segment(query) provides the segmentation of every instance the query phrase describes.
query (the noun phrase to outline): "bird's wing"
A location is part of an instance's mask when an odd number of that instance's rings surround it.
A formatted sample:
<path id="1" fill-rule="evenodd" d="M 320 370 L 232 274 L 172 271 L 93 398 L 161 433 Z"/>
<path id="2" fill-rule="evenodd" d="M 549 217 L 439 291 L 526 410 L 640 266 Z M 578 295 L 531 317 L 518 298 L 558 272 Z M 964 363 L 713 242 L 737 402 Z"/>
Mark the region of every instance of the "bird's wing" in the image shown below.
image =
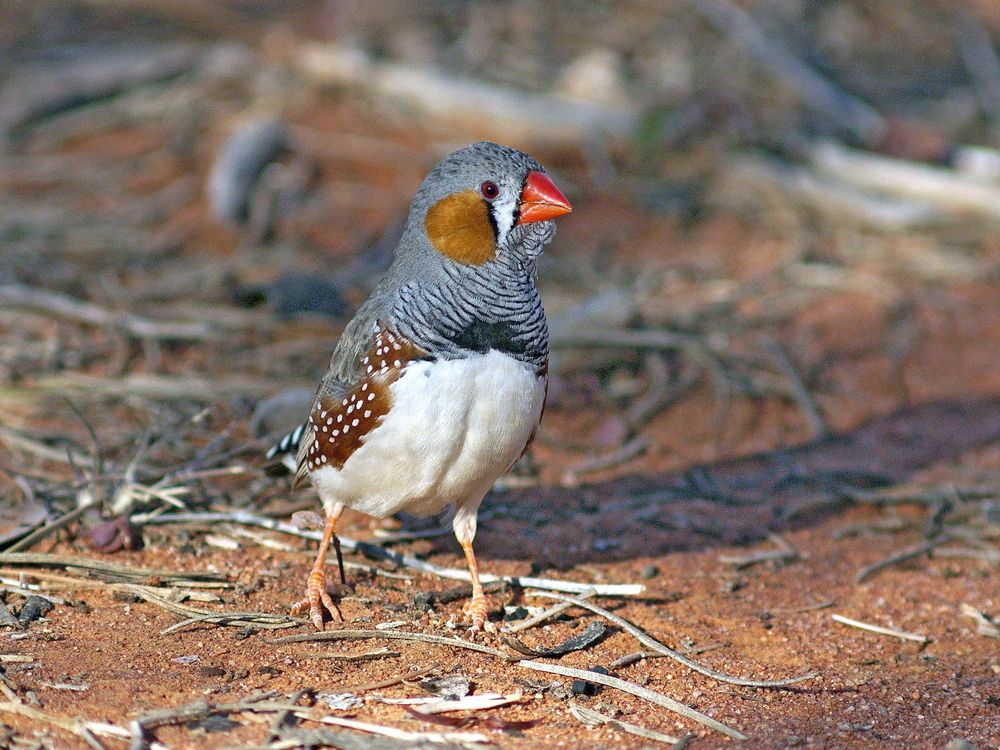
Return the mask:
<path id="1" fill-rule="evenodd" d="M 411 362 L 428 358 L 427 352 L 401 335 L 374 314 L 378 307 L 363 309 L 347 328 L 333 356 L 330 368 L 319 388 L 300 440 L 293 488 L 302 483 L 311 471 L 330 467 L 338 470 L 362 444 L 368 433 L 378 425 L 389 410 L 392 400 L 389 389 Z"/>

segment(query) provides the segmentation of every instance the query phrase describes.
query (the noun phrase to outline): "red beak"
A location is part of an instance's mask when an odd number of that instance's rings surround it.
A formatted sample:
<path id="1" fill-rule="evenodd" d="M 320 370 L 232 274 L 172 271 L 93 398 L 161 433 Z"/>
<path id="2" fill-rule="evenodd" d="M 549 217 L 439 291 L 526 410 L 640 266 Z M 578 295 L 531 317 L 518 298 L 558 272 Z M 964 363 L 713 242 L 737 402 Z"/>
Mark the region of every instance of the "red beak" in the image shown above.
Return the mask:
<path id="1" fill-rule="evenodd" d="M 530 171 L 522 191 L 517 224 L 523 224 L 552 219 L 571 212 L 572 208 L 565 197 L 544 173 L 537 171 Z"/>

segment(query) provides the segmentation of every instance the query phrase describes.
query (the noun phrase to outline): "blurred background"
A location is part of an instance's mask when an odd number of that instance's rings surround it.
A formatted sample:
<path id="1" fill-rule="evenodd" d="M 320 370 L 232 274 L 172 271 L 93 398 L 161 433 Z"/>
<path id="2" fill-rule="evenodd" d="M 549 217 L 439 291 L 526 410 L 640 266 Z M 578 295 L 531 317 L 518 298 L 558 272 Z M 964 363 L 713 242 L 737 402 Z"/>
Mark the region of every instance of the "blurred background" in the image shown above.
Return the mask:
<path id="1" fill-rule="evenodd" d="M 1000 205 L 1000 7 L 993 1 L 735 0 L 535 3 L 94 0 L 90 2 L 5 2 L 0 10 L 0 473 L 8 494 L 71 501 L 81 492 L 120 513 L 181 470 L 205 470 L 238 459 L 250 467 L 272 438 L 299 423 L 341 328 L 387 265 L 415 187 L 441 155 L 484 137 L 531 151 L 548 167 L 575 207 L 539 268 L 555 351 L 547 414 L 534 453 L 507 484 L 571 485 L 626 474 L 645 474 L 805 443 L 911 404 L 1000 393 L 1000 308 L 997 297 Z M 200 497 L 261 504 L 277 491 L 268 479 L 207 479 Z"/>
<path id="2" fill-rule="evenodd" d="M 996 569 L 1000 559 L 1000 4 L 994 0 L 676 0 L 624 2 L 241 0 L 3 0 L 0 16 L 0 565 L 17 566 L 14 549 L 226 573 L 234 590 L 197 599 L 283 618 L 315 555 L 314 542 L 222 521 L 251 514 L 267 529 L 317 502 L 261 470 L 264 450 L 302 420 L 342 328 L 388 265 L 413 193 L 428 170 L 449 151 L 485 137 L 532 152 L 574 205 L 538 266 L 553 348 L 546 414 L 531 451 L 484 502 L 476 548 L 484 571 L 591 582 L 645 582 L 648 597 L 610 605 L 652 634 L 729 672 L 771 678 L 817 669 L 823 680 L 792 692 L 722 687 L 662 660 L 614 669 L 683 697 L 748 732 L 755 747 L 969 747 L 997 741 Z M 298 697 L 316 679 L 318 663 L 207 623 L 174 636 L 174 617 L 119 591 L 94 591 L 57 609 L 0 671 L 0 693 L 40 697 L 45 711 L 129 723 L 138 712 L 248 688 Z M 464 594 L 438 578 L 389 568 L 384 550 L 379 565 L 352 554 L 348 576 L 359 588 L 343 605 L 354 622 L 398 620 L 438 633 L 460 616 Z M 518 680 L 510 667 L 463 653 L 462 664 L 488 689 L 543 691 L 511 714 L 540 729 L 503 738 L 517 748 L 622 741 L 616 730 L 584 727 L 566 714 L 568 692 Z M 446 521 L 346 517 L 343 532 L 452 567 L 463 562 Z M 26 574 L 69 596 L 78 579 L 0 567 L 0 628 L 40 616 L 21 601 Z M 396 643 L 404 661 L 352 662 L 342 684 L 386 685 L 430 656 Z M 593 705 L 647 726 L 690 731 L 639 700 L 607 692 Z M 172 747 L 218 747 L 218 725 L 162 729 Z M 834 624 L 829 608 L 909 632 L 900 641 Z M 588 667 L 637 647 L 621 632 L 574 662 Z M 577 616 L 530 635 L 553 644 L 583 622 Z M 490 599 L 525 618 L 517 590 Z M 35 739 L 40 722 L 27 712 L 18 729 Z M 381 707 L 375 713 L 412 727 L 398 710 Z"/>

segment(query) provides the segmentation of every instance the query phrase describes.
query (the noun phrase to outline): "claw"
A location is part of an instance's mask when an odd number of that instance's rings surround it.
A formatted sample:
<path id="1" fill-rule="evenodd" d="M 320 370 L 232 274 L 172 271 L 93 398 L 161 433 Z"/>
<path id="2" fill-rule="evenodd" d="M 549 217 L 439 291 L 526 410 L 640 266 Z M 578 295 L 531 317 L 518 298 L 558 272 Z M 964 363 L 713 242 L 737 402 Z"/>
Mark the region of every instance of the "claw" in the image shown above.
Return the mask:
<path id="1" fill-rule="evenodd" d="M 290 612 L 294 616 L 299 616 L 308 611 L 311 620 L 317 630 L 322 631 L 327 613 L 333 619 L 345 620 L 333 597 L 342 597 L 342 590 L 348 588 L 346 583 L 340 546 L 335 534 L 336 523 L 344 506 L 337 506 L 331 511 L 326 520 L 323 535 L 314 565 L 307 581 L 306 598 L 293 605 Z M 335 546 L 340 571 L 341 585 L 337 586 L 328 582 L 325 573 L 325 562 L 327 550 L 332 539 Z"/>
<path id="2" fill-rule="evenodd" d="M 293 605 L 290 612 L 294 616 L 299 616 L 308 612 L 311 620 L 318 631 L 324 630 L 324 622 L 328 613 L 332 619 L 345 620 L 333 597 L 340 597 L 342 593 L 341 587 L 326 581 L 324 570 L 314 568 L 309 576 L 306 591 L 306 598 Z"/>
<path id="3" fill-rule="evenodd" d="M 471 624 L 466 633 L 467 637 L 472 638 L 479 632 L 496 632 L 495 624 L 488 620 L 488 613 L 487 602 L 484 596 L 480 593 L 478 596 L 474 594 L 472 599 L 464 608 L 465 614 L 471 618 Z"/>

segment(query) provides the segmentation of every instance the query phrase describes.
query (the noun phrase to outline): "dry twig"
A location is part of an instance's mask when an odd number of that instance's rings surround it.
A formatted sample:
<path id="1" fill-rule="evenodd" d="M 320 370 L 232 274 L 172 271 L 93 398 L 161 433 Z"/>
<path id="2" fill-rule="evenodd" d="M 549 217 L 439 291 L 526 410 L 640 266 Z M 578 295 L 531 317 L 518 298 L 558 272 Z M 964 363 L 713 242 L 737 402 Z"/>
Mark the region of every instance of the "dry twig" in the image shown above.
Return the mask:
<path id="1" fill-rule="evenodd" d="M 751 687 L 784 687 L 817 677 L 816 672 L 782 680 L 762 681 L 736 677 L 710 669 L 692 660 L 657 641 L 623 618 L 605 609 L 585 600 L 548 592 L 537 592 L 531 591 L 526 594 L 556 599 L 574 604 L 604 617 L 627 631 L 647 647 L 676 661 L 701 674 L 722 682 Z"/>
<path id="2" fill-rule="evenodd" d="M 591 671 L 532 661 L 519 661 L 519 666 L 538 671 L 553 673 L 615 688 L 631 694 L 661 706 L 737 740 L 744 740 L 748 738 L 738 731 L 662 694 L 610 675 L 605 675 Z"/>
<path id="3" fill-rule="evenodd" d="M 467 743 L 486 744 L 490 743 L 489 737 L 480 733 L 468 732 L 413 732 L 336 716 L 329 716 L 316 717 L 302 711 L 297 711 L 294 715 L 300 719 L 348 728 L 414 743 L 416 745 L 420 743 L 448 744 L 455 743 Z"/>
<path id="4" fill-rule="evenodd" d="M 589 726 L 607 725 L 625 732 L 651 740 L 676 745 L 681 739 L 645 728 L 640 726 L 619 720 L 583 706 L 577 703 L 570 703 L 570 711 L 573 716 L 583 723 Z"/>
<path id="5" fill-rule="evenodd" d="M 294 635 L 266 641 L 271 644 L 282 645 L 296 643 L 334 640 L 381 639 L 418 641 L 476 651 L 494 656 L 505 661 L 515 661 L 519 658 L 499 650 L 472 641 L 413 632 L 377 630 L 336 630 Z"/>
<path id="6" fill-rule="evenodd" d="M 914 547 L 901 551 L 865 567 L 854 576 L 854 583 L 861 583 L 869 577 L 878 572 L 892 566 L 928 553 L 941 544 L 954 538 L 949 534 L 943 533 L 934 538 Z"/>
<path id="7" fill-rule="evenodd" d="M 203 588 L 229 588 L 233 585 L 222 575 L 208 572 L 184 571 L 138 568 L 99 560 L 67 555 L 13 552 L 15 553 L 0 553 L 0 564 L 25 566 L 61 567 L 83 575 L 113 582 L 144 584 L 163 586 Z"/>
<path id="8" fill-rule="evenodd" d="M 150 339 L 184 341 L 202 341 L 219 337 L 220 333 L 212 326 L 203 322 L 173 321 L 157 321 L 126 313 L 114 312 L 90 303 L 77 300 L 64 295 L 21 285 L 11 285 L 0 286 L 0 303 L 13 307 L 35 311 L 74 321 L 97 326 L 115 328 L 141 339 Z"/>
<path id="9" fill-rule="evenodd" d="M 131 521 L 138 524 L 193 523 L 233 523 L 261 527 L 303 538 L 319 541 L 322 536 L 320 532 L 299 528 L 291 524 L 240 510 L 222 513 L 181 513 L 155 516 L 148 514 L 131 516 Z M 507 582 L 516 586 L 574 593 L 583 593 L 593 589 L 598 595 L 611 596 L 640 596 L 646 587 L 640 584 L 589 584 L 553 579 L 513 576 L 509 577 L 481 574 L 483 584 L 493 582 Z M 392 562 L 400 566 L 450 579 L 468 581 L 472 580 L 467 570 L 438 566 L 410 555 L 394 552 L 378 545 L 338 536 L 342 548 L 349 551 L 360 551 L 367 555 Z"/>
<path id="10" fill-rule="evenodd" d="M 738 569 L 746 568 L 758 563 L 770 561 L 793 562 L 800 558 L 800 553 L 783 538 L 777 534 L 769 533 L 767 538 L 780 549 L 757 552 L 744 556 L 736 556 L 720 555 L 719 560 L 724 563 L 733 565 Z"/>
<path id="11" fill-rule="evenodd" d="M 930 642 L 930 638 L 926 636 L 890 628 L 883 627 L 845 617 L 838 614 L 832 614 L 831 618 L 836 622 L 870 632 L 892 636 L 900 639 L 914 641 L 922 644 L 926 644 Z"/>

